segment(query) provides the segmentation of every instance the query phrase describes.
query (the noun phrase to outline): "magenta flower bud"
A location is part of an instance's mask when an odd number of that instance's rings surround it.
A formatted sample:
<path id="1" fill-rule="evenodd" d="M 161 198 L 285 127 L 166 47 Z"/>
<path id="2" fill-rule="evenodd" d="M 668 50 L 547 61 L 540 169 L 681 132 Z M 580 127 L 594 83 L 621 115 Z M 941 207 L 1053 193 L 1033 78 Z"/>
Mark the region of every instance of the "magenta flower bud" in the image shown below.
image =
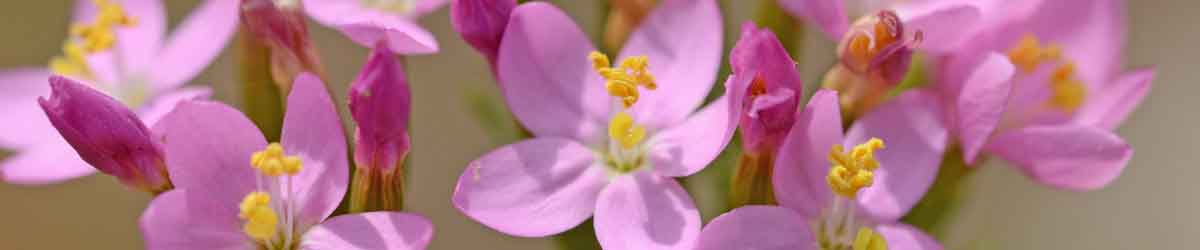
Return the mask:
<path id="1" fill-rule="evenodd" d="M 744 24 L 742 36 L 731 52 L 730 60 L 733 72 L 737 79 L 744 79 L 734 84 L 749 84 L 739 88 L 745 88 L 739 125 L 742 133 L 743 146 L 748 152 L 757 154 L 772 153 L 793 124 L 795 115 L 802 91 L 802 82 L 795 61 L 791 59 L 785 48 L 773 33 L 766 29 L 761 29 L 749 22 Z"/>
<path id="2" fill-rule="evenodd" d="M 110 97 L 87 86 L 61 76 L 54 76 L 49 79 L 52 91 L 50 98 L 39 98 L 38 102 L 53 125 L 61 135 L 77 152 L 83 160 L 102 172 L 117 177 L 125 185 L 141 190 L 157 194 L 172 188 L 165 166 L 163 148 L 151 132 L 138 116 L 121 103 Z"/>
<path id="3" fill-rule="evenodd" d="M 351 190 L 350 212 L 383 211 L 398 211 L 402 206 L 403 169 L 401 165 L 410 149 L 410 140 L 407 132 L 410 112 L 411 95 L 402 66 L 392 54 L 386 43 L 381 41 L 376 44 L 362 71 L 352 83 L 349 92 L 349 106 L 351 115 L 357 124 L 354 159 L 358 168 L 354 175 Z"/>
<path id="4" fill-rule="evenodd" d="M 508 22 L 509 16 L 512 10 L 517 4 L 515 0 L 455 0 L 451 6 L 451 22 L 455 30 L 461 35 L 463 39 L 486 57 L 490 63 L 494 64 L 503 34 Z"/>

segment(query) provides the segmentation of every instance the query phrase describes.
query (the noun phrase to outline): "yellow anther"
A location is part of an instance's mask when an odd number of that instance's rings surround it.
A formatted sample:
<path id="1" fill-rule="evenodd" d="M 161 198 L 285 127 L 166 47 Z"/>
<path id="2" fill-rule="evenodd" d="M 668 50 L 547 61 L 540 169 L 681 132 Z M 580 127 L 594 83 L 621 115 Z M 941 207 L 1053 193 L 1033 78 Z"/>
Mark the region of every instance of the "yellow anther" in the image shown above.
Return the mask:
<path id="1" fill-rule="evenodd" d="M 644 127 L 635 123 L 631 116 L 623 112 L 619 112 L 611 119 L 609 126 L 609 134 L 612 139 L 616 141 L 625 149 L 630 149 L 637 145 L 645 138 L 646 132 Z"/>
<path id="2" fill-rule="evenodd" d="M 637 102 L 639 94 L 638 86 L 651 90 L 656 89 L 657 85 L 654 76 L 648 72 L 649 61 L 647 56 L 635 56 L 626 58 L 621 61 L 619 67 L 610 67 L 611 63 L 608 57 L 602 53 L 598 52 L 591 52 L 588 57 L 595 71 L 606 79 L 605 85 L 610 95 L 620 98 L 624 107 L 628 108 Z"/>
<path id="3" fill-rule="evenodd" d="M 854 240 L 852 250 L 887 250 L 887 245 L 886 240 L 882 236 L 882 235 L 866 227 L 859 228 L 859 230 Z"/>
<path id="4" fill-rule="evenodd" d="M 874 179 L 873 171 L 879 168 L 880 164 L 876 159 L 874 154 L 876 150 L 883 149 L 885 146 L 882 140 L 876 138 L 872 138 L 866 142 L 855 146 L 850 152 L 845 153 L 843 145 L 836 145 L 832 146 L 829 157 L 832 167 L 826 179 L 832 191 L 847 198 L 854 198 L 861 189 L 873 185 Z"/>
<path id="5" fill-rule="evenodd" d="M 1026 34 L 1018 42 L 1016 46 L 1008 51 L 1008 56 L 1011 62 L 1022 71 L 1027 73 L 1032 72 L 1040 65 L 1045 62 L 1052 62 L 1062 60 L 1062 48 L 1055 44 L 1050 44 L 1043 46 L 1037 37 L 1032 34 Z"/>
<path id="6" fill-rule="evenodd" d="M 285 155 L 283 147 L 278 143 L 271 143 L 263 150 L 252 154 L 250 162 L 252 168 L 259 170 L 263 175 L 270 176 L 279 176 L 284 174 L 295 175 L 303 168 L 302 163 L 299 157 Z"/>
<path id="7" fill-rule="evenodd" d="M 276 233 L 278 222 L 278 217 L 276 213 L 270 206 L 270 195 L 263 192 L 252 192 L 245 197 L 239 206 L 239 218 L 245 221 L 243 231 L 254 239 L 266 241 L 274 237 Z"/>
<path id="8" fill-rule="evenodd" d="M 91 23 L 78 23 L 72 24 L 69 30 L 71 37 L 63 45 L 63 56 L 53 58 L 50 63 L 51 70 L 58 74 L 89 78 L 93 78 L 86 61 L 86 55 L 101 52 L 112 48 L 116 42 L 115 27 L 130 27 L 136 24 L 136 19 L 127 15 L 121 6 L 108 0 L 92 0 L 98 11 Z"/>
<path id="9" fill-rule="evenodd" d="M 1067 113 L 1073 112 L 1083 104 L 1086 98 L 1087 92 L 1086 86 L 1079 80 L 1075 76 L 1075 66 L 1071 63 L 1065 63 L 1055 70 L 1050 78 L 1050 86 L 1052 94 L 1050 100 L 1048 100 L 1048 105 Z"/>

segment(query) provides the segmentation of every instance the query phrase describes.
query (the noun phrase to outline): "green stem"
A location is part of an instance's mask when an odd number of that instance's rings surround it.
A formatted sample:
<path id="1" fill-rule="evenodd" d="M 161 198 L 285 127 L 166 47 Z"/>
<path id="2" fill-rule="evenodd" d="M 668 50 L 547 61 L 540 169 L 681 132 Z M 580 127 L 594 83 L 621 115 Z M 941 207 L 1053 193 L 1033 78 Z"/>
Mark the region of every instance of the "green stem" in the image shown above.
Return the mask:
<path id="1" fill-rule="evenodd" d="M 239 28 L 236 53 L 237 77 L 240 83 L 243 101 L 242 108 L 245 113 L 257 126 L 263 133 L 269 141 L 279 141 L 283 120 L 284 109 L 283 98 L 279 85 L 274 82 L 271 71 L 270 49 L 261 41 L 254 37 L 243 24 Z"/>
<path id="2" fill-rule="evenodd" d="M 777 204 L 774 193 L 772 183 L 772 177 L 773 165 L 775 156 L 771 153 L 758 154 L 754 154 L 750 152 L 744 152 L 741 156 L 740 160 L 731 179 L 728 204 L 730 209 L 736 208 L 747 205 L 773 205 Z"/>
<path id="3" fill-rule="evenodd" d="M 975 167 L 968 166 L 963 159 L 961 150 L 957 147 L 953 147 L 946 152 L 935 181 L 923 198 L 901 221 L 928 232 L 936 238 L 943 239 L 946 235 L 946 227 L 957 213 L 962 204 L 965 191 L 970 187 L 970 178 L 975 171 Z"/>

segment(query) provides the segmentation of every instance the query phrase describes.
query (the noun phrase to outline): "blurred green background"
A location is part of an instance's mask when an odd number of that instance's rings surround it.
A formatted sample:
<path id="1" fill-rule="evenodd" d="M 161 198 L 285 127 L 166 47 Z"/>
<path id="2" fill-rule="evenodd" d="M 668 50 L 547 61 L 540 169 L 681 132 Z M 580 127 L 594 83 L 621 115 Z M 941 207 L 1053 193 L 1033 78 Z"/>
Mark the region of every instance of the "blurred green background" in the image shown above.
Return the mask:
<path id="1" fill-rule="evenodd" d="M 1200 112 L 1192 108 L 1200 107 L 1200 85 L 1192 85 L 1200 76 L 1194 60 L 1200 58 L 1196 11 L 1200 9 L 1200 0 L 1146 0 L 1128 2 L 1129 37 L 1125 52 L 1126 67 L 1157 66 L 1159 73 L 1148 98 L 1118 131 L 1137 149 L 1133 161 L 1121 178 L 1106 189 L 1088 193 L 1055 191 L 1037 186 L 1001 162 L 993 162 L 977 173 L 960 217 L 952 224 L 947 249 L 1187 249 L 1195 245 L 1189 240 L 1200 232 L 1200 195 L 1192 192 L 1200 189 L 1200 168 L 1195 168 L 1200 158 L 1195 142 L 1200 142 Z M 554 249 L 552 240 L 509 237 L 485 228 L 458 213 L 449 202 L 456 179 L 467 163 L 500 143 L 473 116 L 468 96 L 477 95 L 500 98 L 483 58 L 464 43 L 450 28 L 447 8 L 424 17 L 420 22 L 435 33 L 443 50 L 437 55 L 409 57 L 407 65 L 414 98 L 413 122 L 414 148 L 408 168 L 410 179 L 405 203 L 408 209 L 432 218 L 436 231 L 431 249 Z M 0 184 L 0 249 L 141 249 L 141 241 L 136 221 L 150 196 L 127 190 L 110 177 L 97 175 L 59 185 L 30 187 Z M 45 65 L 49 58 L 58 54 L 66 32 L 72 0 L 25 1 L 7 0 L 0 4 L 0 68 Z M 346 85 L 359 71 L 367 51 L 333 31 L 313 23 L 310 27 L 331 81 L 343 87 L 334 90 L 340 104 L 344 104 Z M 809 88 L 832 61 L 833 47 L 810 29 L 806 43 L 802 71 Z M 219 99 L 235 104 L 240 98 L 229 91 L 235 71 L 230 49 L 192 83 L 215 85 Z M 551 1 L 566 10 L 590 34 L 597 34 L 600 18 L 595 0 L 571 1 Z M 725 13 L 727 21 L 737 24 L 748 19 L 758 6 L 758 0 L 733 0 Z M 196 4 L 197 0 L 169 0 L 169 17 L 174 24 Z M 698 203 L 712 203 L 726 193 L 692 193 Z M 715 205 L 707 205 L 702 213 L 705 218 L 716 216 Z M 713 185 L 717 180 L 703 178 L 688 185 Z M 727 47 L 739 30 L 726 28 Z M 1 116 L 0 122 L 23 122 Z"/>

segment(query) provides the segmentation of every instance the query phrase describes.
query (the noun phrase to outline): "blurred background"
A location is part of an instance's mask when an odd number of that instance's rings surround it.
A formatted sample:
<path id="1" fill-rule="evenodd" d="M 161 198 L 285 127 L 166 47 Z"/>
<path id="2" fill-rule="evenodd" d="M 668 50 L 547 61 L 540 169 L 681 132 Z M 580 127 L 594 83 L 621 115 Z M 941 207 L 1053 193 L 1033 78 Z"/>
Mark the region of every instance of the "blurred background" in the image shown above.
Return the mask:
<path id="1" fill-rule="evenodd" d="M 1200 142 L 1200 111 L 1200 98 L 1187 96 L 1200 92 L 1200 85 L 1191 85 L 1200 75 L 1194 60 L 1200 58 L 1200 32 L 1195 11 L 1200 9 L 1200 0 L 1145 0 L 1128 2 L 1129 38 L 1124 52 L 1126 68 L 1156 66 L 1159 72 L 1147 99 L 1118 131 L 1137 149 L 1132 162 L 1121 177 L 1106 189 L 1088 193 L 1059 192 L 1038 186 L 1001 162 L 992 161 L 975 174 L 963 211 L 950 227 L 947 249 L 1194 249 L 1191 236 L 1200 235 L 1200 196 L 1200 181 L 1190 179 L 1200 176 L 1200 154 L 1194 142 Z M 412 125 L 414 150 L 411 157 L 405 208 L 431 218 L 437 229 L 430 249 L 555 249 L 553 240 L 510 237 L 490 230 L 468 219 L 451 206 L 450 199 L 456 179 L 469 161 L 506 141 L 478 122 L 473 112 L 475 97 L 500 98 L 484 60 L 451 30 L 447 8 L 422 18 L 421 23 L 435 34 L 443 49 L 437 55 L 408 57 L 407 68 L 414 98 Z M 130 192 L 109 176 L 97 175 L 51 186 L 18 186 L 0 183 L 0 249 L 141 249 L 141 240 L 136 220 L 151 197 L 141 192 Z M 58 53 L 67 29 L 72 0 L 9 1 L 0 4 L 0 68 L 31 66 L 42 67 Z M 310 29 L 332 81 L 339 104 L 345 104 L 345 86 L 360 69 L 368 51 L 324 27 L 311 22 Z M 833 46 L 809 29 L 801 69 L 810 88 L 833 60 Z M 192 84 L 213 84 L 218 90 L 217 99 L 237 105 L 240 98 L 230 91 L 235 67 L 229 49 Z M 601 18 L 596 0 L 550 1 L 567 11 L 588 34 L 598 34 Z M 739 24 L 754 14 L 758 0 L 727 1 L 726 24 Z M 199 1 L 195 0 L 170 0 L 168 18 L 175 24 Z M 709 203 L 726 193 L 692 193 L 698 203 Z M 706 219 L 719 215 L 710 204 L 701 211 Z M 726 27 L 727 48 L 739 31 Z M 711 185 L 717 181 L 692 181 L 688 185 Z M 1 116 L 0 122 L 23 122 Z M 701 176 L 718 176 L 711 170 Z"/>

